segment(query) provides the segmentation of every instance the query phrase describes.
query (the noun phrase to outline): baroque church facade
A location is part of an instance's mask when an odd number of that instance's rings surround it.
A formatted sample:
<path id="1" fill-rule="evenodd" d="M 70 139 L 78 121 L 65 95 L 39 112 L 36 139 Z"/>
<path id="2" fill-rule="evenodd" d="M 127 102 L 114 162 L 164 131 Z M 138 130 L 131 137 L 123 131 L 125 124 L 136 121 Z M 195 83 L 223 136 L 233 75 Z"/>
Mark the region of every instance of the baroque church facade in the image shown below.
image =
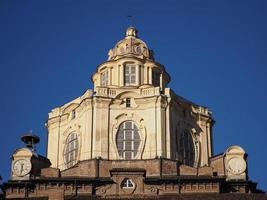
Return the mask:
<path id="1" fill-rule="evenodd" d="M 27 147 L 17 149 L 12 155 L 11 178 L 2 187 L 6 199 L 92 199 L 111 198 L 115 199 L 128 198 L 146 199 L 150 198 L 167 199 L 204 199 L 208 196 L 212 199 L 243 197 L 241 199 L 251 198 L 266 199 L 266 195 L 256 188 L 256 183 L 248 180 L 247 153 L 239 146 L 231 146 L 222 153 L 217 155 L 213 154 L 212 130 L 214 123 L 211 112 L 206 107 L 198 105 L 178 95 L 167 86 L 171 78 L 164 66 L 155 60 L 152 50 L 138 37 L 137 29 L 130 27 L 126 30 L 125 38 L 119 41 L 108 53 L 108 60 L 98 66 L 91 78 L 95 88 L 88 90 L 79 97 L 61 106 L 54 108 L 49 112 L 46 126 L 48 131 L 47 152 L 46 157 L 37 154 L 33 145 L 39 141 L 38 137 L 31 135 L 24 136 L 23 140 L 27 143 Z"/>

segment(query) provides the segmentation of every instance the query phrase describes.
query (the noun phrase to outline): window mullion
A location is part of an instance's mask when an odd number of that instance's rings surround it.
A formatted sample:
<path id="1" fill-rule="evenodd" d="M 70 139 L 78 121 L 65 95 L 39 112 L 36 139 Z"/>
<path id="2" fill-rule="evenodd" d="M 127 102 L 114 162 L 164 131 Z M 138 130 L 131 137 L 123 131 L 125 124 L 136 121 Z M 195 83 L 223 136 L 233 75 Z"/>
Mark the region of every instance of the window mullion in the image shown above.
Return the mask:
<path id="1" fill-rule="evenodd" d="M 125 129 L 123 131 L 123 157 L 125 160 L 126 156 L 125 154 L 126 144 L 126 130 Z M 124 128 L 125 128 L 126 125 L 124 124 Z"/>

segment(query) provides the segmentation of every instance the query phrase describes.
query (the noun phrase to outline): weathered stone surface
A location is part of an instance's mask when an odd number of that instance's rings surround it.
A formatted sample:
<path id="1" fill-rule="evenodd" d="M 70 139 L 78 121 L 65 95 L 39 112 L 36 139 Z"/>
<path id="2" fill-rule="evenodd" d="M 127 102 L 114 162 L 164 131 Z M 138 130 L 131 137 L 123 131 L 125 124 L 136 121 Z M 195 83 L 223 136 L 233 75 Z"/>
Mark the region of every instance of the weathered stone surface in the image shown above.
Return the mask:
<path id="1" fill-rule="evenodd" d="M 41 176 L 46 177 L 60 177 L 60 170 L 56 168 L 44 168 L 42 169 L 41 170 Z"/>

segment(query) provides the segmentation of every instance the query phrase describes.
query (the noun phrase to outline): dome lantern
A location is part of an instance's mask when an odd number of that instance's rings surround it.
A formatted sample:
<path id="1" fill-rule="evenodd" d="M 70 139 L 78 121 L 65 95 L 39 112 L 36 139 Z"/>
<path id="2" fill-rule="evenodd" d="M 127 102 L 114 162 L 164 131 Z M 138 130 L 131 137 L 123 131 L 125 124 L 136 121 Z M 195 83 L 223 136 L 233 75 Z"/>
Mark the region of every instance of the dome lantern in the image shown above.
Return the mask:
<path id="1" fill-rule="evenodd" d="M 118 42 L 116 44 L 113 48 L 109 50 L 108 55 L 108 60 L 116 60 L 120 58 L 128 56 L 135 57 L 142 59 L 145 59 L 154 60 L 153 54 L 152 50 L 150 50 L 144 41 L 137 37 L 138 30 L 135 27 L 131 26 L 127 28 L 125 38 L 124 38 Z"/>

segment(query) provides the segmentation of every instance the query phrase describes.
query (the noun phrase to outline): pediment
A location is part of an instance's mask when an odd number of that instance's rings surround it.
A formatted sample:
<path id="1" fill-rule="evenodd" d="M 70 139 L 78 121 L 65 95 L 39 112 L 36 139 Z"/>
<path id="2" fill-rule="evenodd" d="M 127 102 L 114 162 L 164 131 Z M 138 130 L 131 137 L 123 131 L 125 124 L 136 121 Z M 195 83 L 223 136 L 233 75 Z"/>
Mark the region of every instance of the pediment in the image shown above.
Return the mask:
<path id="1" fill-rule="evenodd" d="M 21 148 L 16 149 L 12 155 L 14 157 L 31 157 L 33 154 L 33 152 L 29 149 L 25 147 Z"/>
<path id="2" fill-rule="evenodd" d="M 237 145 L 233 145 L 233 146 L 228 147 L 226 151 L 224 152 L 227 154 L 245 154 L 245 150 L 241 147 Z"/>
<path id="3" fill-rule="evenodd" d="M 72 103 L 65 108 L 64 109 L 62 112 L 62 114 L 70 113 L 70 112 L 75 109 L 80 105 L 76 103 Z"/>
<path id="4" fill-rule="evenodd" d="M 140 96 L 139 93 L 132 91 L 125 91 L 121 93 L 116 96 L 115 98 L 119 99 L 130 98 L 135 98 Z"/>

